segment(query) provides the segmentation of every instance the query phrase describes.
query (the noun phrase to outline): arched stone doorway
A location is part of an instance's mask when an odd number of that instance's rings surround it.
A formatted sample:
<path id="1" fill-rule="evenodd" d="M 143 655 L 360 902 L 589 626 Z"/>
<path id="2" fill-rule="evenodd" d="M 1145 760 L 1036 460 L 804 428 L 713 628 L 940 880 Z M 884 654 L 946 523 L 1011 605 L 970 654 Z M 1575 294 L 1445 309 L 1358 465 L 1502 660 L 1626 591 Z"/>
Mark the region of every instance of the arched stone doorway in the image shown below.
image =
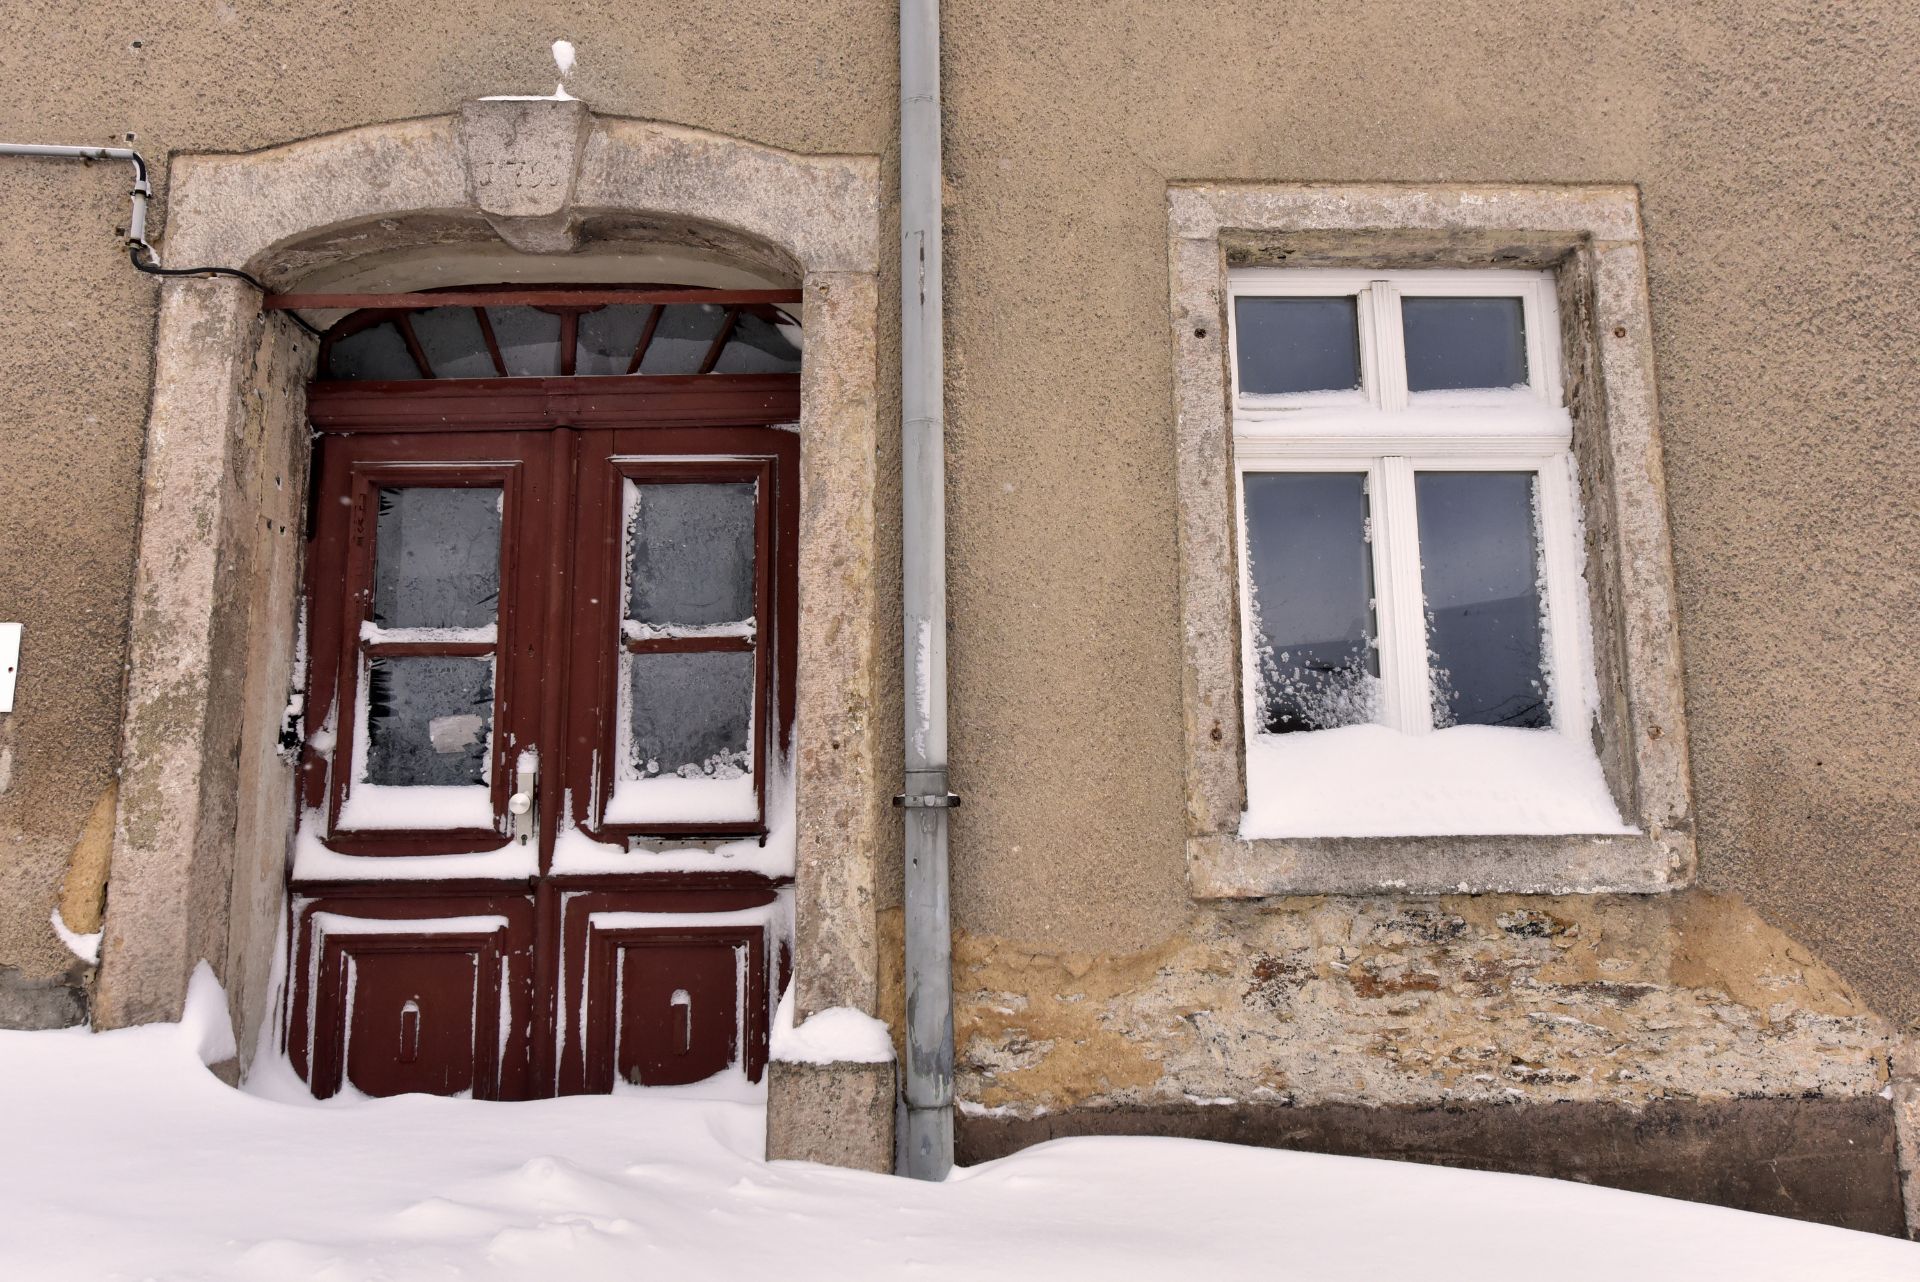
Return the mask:
<path id="1" fill-rule="evenodd" d="M 799 1016 L 837 1006 L 875 1011 L 878 967 L 872 884 L 885 791 L 875 780 L 874 554 L 878 173 L 872 158 L 805 157 L 673 126 L 595 117 L 578 102 L 468 103 L 460 115 L 369 127 L 248 156 L 180 157 L 173 170 L 167 237 L 172 260 L 242 265 L 277 289 L 402 288 L 493 280 L 468 260 L 518 251 L 532 280 L 658 280 L 659 255 L 800 289 L 807 338 L 801 367 L 795 524 L 794 973 Z M 208 959 L 227 983 L 243 1047 L 268 1019 L 292 815 L 292 761 L 280 749 L 295 672 L 306 459 L 304 391 L 314 344 L 238 282 L 185 280 L 167 284 L 159 323 L 132 634 L 122 785 L 97 1012 L 104 1027 L 176 1016 L 194 963 Z M 811 1123 L 843 1159 L 882 1166 L 892 1078 L 877 1066 L 842 1066 L 811 1076 Z M 773 1105 L 778 1132 L 783 1088 L 776 1073 Z"/>

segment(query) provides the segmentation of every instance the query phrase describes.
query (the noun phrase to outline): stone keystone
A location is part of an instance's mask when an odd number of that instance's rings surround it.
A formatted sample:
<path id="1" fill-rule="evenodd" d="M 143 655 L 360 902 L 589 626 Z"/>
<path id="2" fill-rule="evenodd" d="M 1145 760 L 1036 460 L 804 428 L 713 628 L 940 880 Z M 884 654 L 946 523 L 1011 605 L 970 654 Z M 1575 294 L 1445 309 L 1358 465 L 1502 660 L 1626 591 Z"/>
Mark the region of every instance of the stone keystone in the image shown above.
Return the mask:
<path id="1" fill-rule="evenodd" d="M 469 190 L 476 206 L 503 240 L 522 252 L 540 254 L 573 252 L 578 246 L 578 223 L 572 211 L 576 173 L 592 119 L 585 103 L 575 100 L 536 99 L 474 100 L 461 104 L 458 130 L 465 152 Z"/>

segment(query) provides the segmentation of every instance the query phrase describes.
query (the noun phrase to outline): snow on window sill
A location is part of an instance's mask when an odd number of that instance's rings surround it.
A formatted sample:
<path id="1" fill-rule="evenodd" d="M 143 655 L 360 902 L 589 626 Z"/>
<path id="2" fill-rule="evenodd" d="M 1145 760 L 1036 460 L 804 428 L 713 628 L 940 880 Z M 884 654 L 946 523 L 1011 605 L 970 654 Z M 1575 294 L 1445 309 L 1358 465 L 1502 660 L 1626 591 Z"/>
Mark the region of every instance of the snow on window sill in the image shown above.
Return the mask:
<path id="1" fill-rule="evenodd" d="M 1622 822 L 1591 747 L 1570 736 L 1550 731 L 1487 726 L 1457 726 L 1415 736 L 1378 725 L 1355 725 L 1306 733 L 1252 736 L 1247 755 L 1247 806 L 1238 831 L 1243 839 L 1322 837 L 1414 837 L 1508 835 L 1621 834 L 1636 831 Z"/>

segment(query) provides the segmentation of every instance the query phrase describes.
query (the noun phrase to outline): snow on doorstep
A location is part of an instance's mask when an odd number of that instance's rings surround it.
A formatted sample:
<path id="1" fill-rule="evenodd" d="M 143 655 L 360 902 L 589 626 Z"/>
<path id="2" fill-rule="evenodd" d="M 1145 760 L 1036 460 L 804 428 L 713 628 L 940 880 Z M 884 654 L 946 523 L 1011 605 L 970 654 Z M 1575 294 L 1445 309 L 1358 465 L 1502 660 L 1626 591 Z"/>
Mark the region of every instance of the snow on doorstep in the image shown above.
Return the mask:
<path id="1" fill-rule="evenodd" d="M 1376 724 L 1292 734 L 1252 736 L 1247 753 L 1248 808 L 1239 827 L 1241 838 L 1578 834 L 1615 834 L 1636 831 L 1622 822 L 1591 748 L 1554 731 L 1461 725 L 1420 735 L 1405 734 Z"/>
<path id="2" fill-rule="evenodd" d="M 209 974 L 196 976 L 187 1024 L 108 1031 L 0 1032 L 0 1098 L 33 1103 L 0 1121 L 0 1277 L 25 1280 L 138 1278 L 307 1282 L 328 1279 L 573 1280 L 780 1278 L 787 1282 L 1189 1278 L 1286 1282 L 1378 1282 L 1416 1271 L 1423 1282 L 1469 1282 L 1544 1271 L 1556 1282 L 1676 1282 L 1735 1277 L 1743 1282 L 1909 1282 L 1920 1274 L 1920 1247 L 1888 1238 L 1567 1182 L 1153 1137 L 1058 1140 L 932 1183 L 763 1158 L 764 1105 L 637 1091 L 505 1105 L 431 1098 L 301 1100 L 282 1063 L 268 1063 L 245 1093 L 226 1088 L 203 1067 L 207 1027 L 225 1025 L 224 1003 Z"/>
<path id="3" fill-rule="evenodd" d="M 780 998 L 771 1035 L 771 1057 L 779 1062 L 816 1064 L 892 1062 L 895 1049 L 886 1023 L 853 1008 L 837 1007 L 820 1011 L 795 1028 L 793 990 L 790 985 Z"/>

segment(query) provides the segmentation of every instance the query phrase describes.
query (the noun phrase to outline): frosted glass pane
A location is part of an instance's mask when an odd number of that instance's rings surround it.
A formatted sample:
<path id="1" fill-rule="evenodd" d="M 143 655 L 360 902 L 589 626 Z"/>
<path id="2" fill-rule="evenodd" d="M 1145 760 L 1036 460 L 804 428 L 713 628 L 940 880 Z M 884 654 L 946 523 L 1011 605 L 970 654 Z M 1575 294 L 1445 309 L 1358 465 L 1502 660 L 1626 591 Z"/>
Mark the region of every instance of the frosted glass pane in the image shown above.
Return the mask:
<path id="1" fill-rule="evenodd" d="M 580 316 L 575 371 L 581 375 L 625 375 L 648 317 L 655 309 L 651 306 L 618 304 L 607 306 Z"/>
<path id="2" fill-rule="evenodd" d="M 560 342 L 561 316 L 526 306 L 488 307 L 488 315 L 509 377 L 560 376 Z"/>
<path id="3" fill-rule="evenodd" d="M 1357 322 L 1357 300 L 1351 297 L 1238 298 L 1235 312 L 1240 391 L 1252 394 L 1277 394 L 1356 389 L 1362 384 Z"/>
<path id="4" fill-rule="evenodd" d="M 754 654 L 739 652 L 645 653 L 626 655 L 629 703 L 628 732 L 630 777 L 736 778 L 752 772 L 751 736 L 754 683 Z"/>
<path id="5" fill-rule="evenodd" d="M 379 490 L 372 622 L 383 628 L 481 628 L 495 622 L 500 584 L 501 488 L 404 487 Z"/>
<path id="6" fill-rule="evenodd" d="M 418 380 L 421 374 L 397 329 L 390 322 L 383 322 L 336 341 L 330 349 L 328 377 L 340 380 Z"/>
<path id="7" fill-rule="evenodd" d="M 1528 380 L 1523 305 L 1519 298 L 1458 298 L 1404 297 L 1401 302 L 1408 385 L 1411 392 L 1458 389 L 1500 388 L 1524 385 Z"/>
<path id="8" fill-rule="evenodd" d="M 725 308 L 712 304 L 668 305 L 639 372 L 648 375 L 689 375 L 698 373 L 706 353 L 724 320 Z"/>
<path id="9" fill-rule="evenodd" d="M 474 311 L 471 307 L 443 307 L 412 313 L 410 323 L 436 377 L 441 379 L 496 377 L 497 373 Z"/>
<path id="10" fill-rule="evenodd" d="M 1551 723 L 1542 655 L 1542 602 L 1538 579 L 1533 473 L 1430 472 L 1415 476 L 1435 726 L 1463 724 L 1545 728 Z"/>
<path id="11" fill-rule="evenodd" d="M 373 657 L 368 663 L 366 781 L 378 785 L 460 785 L 484 782 L 492 721 L 493 667 L 492 658 L 410 657 Z"/>
<path id="12" fill-rule="evenodd" d="M 629 483 L 628 618 L 654 626 L 698 626 L 741 621 L 754 617 L 756 483 Z"/>
<path id="13" fill-rule="evenodd" d="M 714 368 L 714 373 L 771 373 L 798 372 L 801 364 L 801 351 L 783 330 L 767 319 L 743 312 L 729 341 Z"/>
<path id="14" fill-rule="evenodd" d="M 1256 729 L 1277 735 L 1374 721 L 1379 697 L 1377 654 L 1374 646 L 1371 558 L 1367 540 L 1368 500 L 1364 473 L 1249 473 L 1243 478 L 1258 693 Z"/>

